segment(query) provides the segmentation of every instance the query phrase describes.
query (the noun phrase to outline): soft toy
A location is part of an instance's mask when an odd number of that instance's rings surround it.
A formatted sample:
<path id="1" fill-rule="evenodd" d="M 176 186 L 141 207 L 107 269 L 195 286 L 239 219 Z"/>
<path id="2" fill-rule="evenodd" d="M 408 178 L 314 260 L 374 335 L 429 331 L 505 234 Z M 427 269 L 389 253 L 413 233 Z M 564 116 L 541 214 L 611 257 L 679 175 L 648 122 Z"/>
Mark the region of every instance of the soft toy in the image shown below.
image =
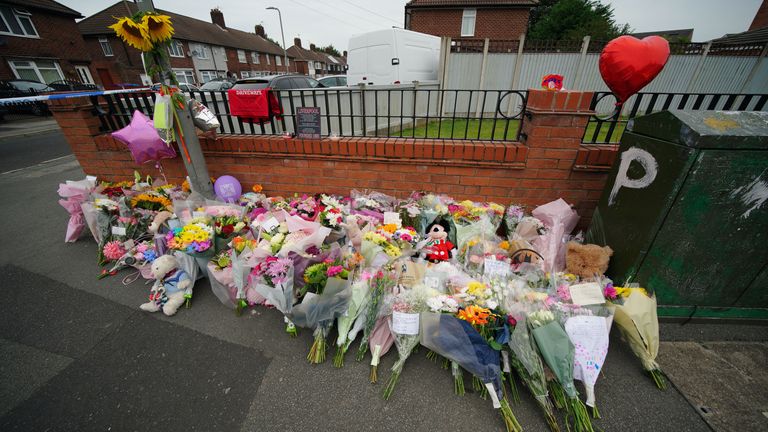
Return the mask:
<path id="1" fill-rule="evenodd" d="M 583 279 L 592 278 L 596 276 L 602 276 L 608 268 L 610 258 L 613 254 L 613 250 L 608 246 L 603 247 L 592 244 L 582 244 L 572 241 L 567 243 L 566 258 L 566 267 L 568 272 L 578 276 Z"/>
<path id="2" fill-rule="evenodd" d="M 428 240 L 426 246 L 427 254 L 426 259 L 432 262 L 447 261 L 451 258 L 451 253 L 455 246 L 447 239 L 450 229 L 450 225 L 447 221 L 439 220 L 441 221 L 436 221 L 427 226 L 426 233 Z"/>
<path id="3" fill-rule="evenodd" d="M 148 231 L 153 234 L 157 234 L 161 226 L 169 219 L 173 216 L 173 213 L 164 210 L 157 213 L 154 218 L 152 222 L 148 228 Z"/>
<path id="4" fill-rule="evenodd" d="M 179 268 L 179 264 L 176 258 L 171 255 L 163 255 L 152 261 L 151 270 L 155 282 L 151 290 L 148 302 L 141 305 L 140 309 L 149 312 L 156 312 L 162 310 L 165 315 L 170 316 L 174 315 L 182 304 L 184 304 L 186 299 L 191 297 L 192 287 L 193 283 L 189 275 L 183 269 Z"/>

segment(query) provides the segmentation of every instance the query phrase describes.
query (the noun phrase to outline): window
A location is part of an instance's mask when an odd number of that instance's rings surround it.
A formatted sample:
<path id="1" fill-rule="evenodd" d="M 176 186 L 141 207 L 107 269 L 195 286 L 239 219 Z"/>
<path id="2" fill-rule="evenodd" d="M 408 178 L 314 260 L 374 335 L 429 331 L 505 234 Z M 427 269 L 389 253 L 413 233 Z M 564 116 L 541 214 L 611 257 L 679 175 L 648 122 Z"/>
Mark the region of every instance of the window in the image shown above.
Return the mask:
<path id="1" fill-rule="evenodd" d="M 282 60 L 280 56 L 275 56 L 275 64 L 278 66 L 282 66 Z"/>
<path id="2" fill-rule="evenodd" d="M 85 84 L 95 84 L 89 69 L 88 66 L 82 65 L 75 65 L 74 67 L 76 71 L 81 82 Z"/>
<path id="3" fill-rule="evenodd" d="M 244 78 L 248 78 L 250 76 L 250 72 L 248 71 L 241 71 L 241 77 Z"/>
<path id="4" fill-rule="evenodd" d="M 194 72 L 190 69 L 174 69 L 173 71 L 176 75 L 176 77 L 179 83 L 195 84 Z"/>
<path id="5" fill-rule="evenodd" d="M 39 38 L 38 34 L 31 20 L 31 15 L 27 10 L 19 8 L 12 8 L 4 5 L 0 7 L 0 33 L 17 36 Z"/>
<path id="6" fill-rule="evenodd" d="M 181 58 L 185 57 L 183 48 L 183 44 L 179 41 L 171 41 L 171 42 L 168 49 L 169 51 L 169 55 L 172 57 L 181 57 Z"/>
<path id="7" fill-rule="evenodd" d="M 218 75 L 216 71 L 200 71 L 201 79 L 203 83 L 206 83 L 218 77 Z"/>
<path id="8" fill-rule="evenodd" d="M 17 78 L 41 82 L 48 83 L 64 79 L 63 75 L 59 66 L 55 61 L 50 60 L 20 61 L 9 62 Z"/>
<path id="9" fill-rule="evenodd" d="M 251 52 L 252 63 L 256 64 L 260 64 L 259 54 L 257 52 L 253 51 L 254 52 Z"/>
<path id="10" fill-rule="evenodd" d="M 265 56 L 267 61 L 267 65 L 268 65 L 272 64 L 270 62 L 270 58 L 269 54 L 266 54 Z"/>
<path id="11" fill-rule="evenodd" d="M 246 54 L 244 50 L 242 50 L 238 49 L 237 51 L 238 61 L 241 63 L 247 63 Z"/>
<path id="12" fill-rule="evenodd" d="M 208 59 L 208 50 L 206 46 L 201 44 L 192 44 L 191 43 L 193 56 L 199 59 Z"/>
<path id="13" fill-rule="evenodd" d="M 475 30 L 476 9 L 464 9 L 463 12 L 461 30 L 461 36 L 474 36 Z"/>
<path id="14" fill-rule="evenodd" d="M 110 57 L 114 55 L 110 44 L 108 39 L 106 38 L 99 38 L 99 42 L 102 50 L 105 56 Z"/>

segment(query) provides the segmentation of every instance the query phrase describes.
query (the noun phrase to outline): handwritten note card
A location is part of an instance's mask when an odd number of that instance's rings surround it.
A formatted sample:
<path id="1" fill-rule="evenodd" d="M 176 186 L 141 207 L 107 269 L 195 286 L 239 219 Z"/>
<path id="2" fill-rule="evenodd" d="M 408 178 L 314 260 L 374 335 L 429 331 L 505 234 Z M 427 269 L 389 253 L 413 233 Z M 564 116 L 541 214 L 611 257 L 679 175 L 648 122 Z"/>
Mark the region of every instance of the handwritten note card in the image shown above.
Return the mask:
<path id="1" fill-rule="evenodd" d="M 573 303 L 577 305 L 586 305 L 601 304 L 605 303 L 605 300 L 601 286 L 597 283 L 592 282 L 588 283 L 583 283 L 570 286 L 570 292 Z"/>
<path id="2" fill-rule="evenodd" d="M 393 332 L 403 335 L 419 335 L 419 314 L 405 313 L 393 311 L 392 320 L 392 328 Z"/>

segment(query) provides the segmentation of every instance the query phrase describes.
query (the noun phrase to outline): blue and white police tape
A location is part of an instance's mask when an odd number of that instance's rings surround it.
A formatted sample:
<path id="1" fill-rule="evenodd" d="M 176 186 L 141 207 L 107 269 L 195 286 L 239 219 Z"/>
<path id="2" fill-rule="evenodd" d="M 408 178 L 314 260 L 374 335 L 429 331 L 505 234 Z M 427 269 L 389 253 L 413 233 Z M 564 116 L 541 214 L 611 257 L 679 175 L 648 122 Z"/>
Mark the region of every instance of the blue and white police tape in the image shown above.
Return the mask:
<path id="1" fill-rule="evenodd" d="M 36 96 L 17 97 L 11 98 L 0 99 L 0 106 L 7 105 L 19 105 L 42 101 L 57 100 L 81 97 L 87 97 L 107 95 L 113 94 L 128 93 L 151 90 L 147 87 L 142 88 L 115 90 L 97 91 L 77 92 L 59 93 Z"/>

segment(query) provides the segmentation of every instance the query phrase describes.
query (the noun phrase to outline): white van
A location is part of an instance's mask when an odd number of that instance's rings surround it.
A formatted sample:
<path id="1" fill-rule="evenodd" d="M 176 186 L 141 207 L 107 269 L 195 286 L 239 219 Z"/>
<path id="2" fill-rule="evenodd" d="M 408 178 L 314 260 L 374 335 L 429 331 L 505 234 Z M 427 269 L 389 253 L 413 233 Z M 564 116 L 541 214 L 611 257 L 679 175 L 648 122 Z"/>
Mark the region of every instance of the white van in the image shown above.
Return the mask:
<path id="1" fill-rule="evenodd" d="M 349 86 L 353 86 L 362 83 L 370 85 L 376 85 L 409 84 L 413 81 L 437 81 L 437 75 L 441 41 L 439 37 L 397 28 L 392 28 L 352 36 L 349 43 L 347 81 Z"/>

